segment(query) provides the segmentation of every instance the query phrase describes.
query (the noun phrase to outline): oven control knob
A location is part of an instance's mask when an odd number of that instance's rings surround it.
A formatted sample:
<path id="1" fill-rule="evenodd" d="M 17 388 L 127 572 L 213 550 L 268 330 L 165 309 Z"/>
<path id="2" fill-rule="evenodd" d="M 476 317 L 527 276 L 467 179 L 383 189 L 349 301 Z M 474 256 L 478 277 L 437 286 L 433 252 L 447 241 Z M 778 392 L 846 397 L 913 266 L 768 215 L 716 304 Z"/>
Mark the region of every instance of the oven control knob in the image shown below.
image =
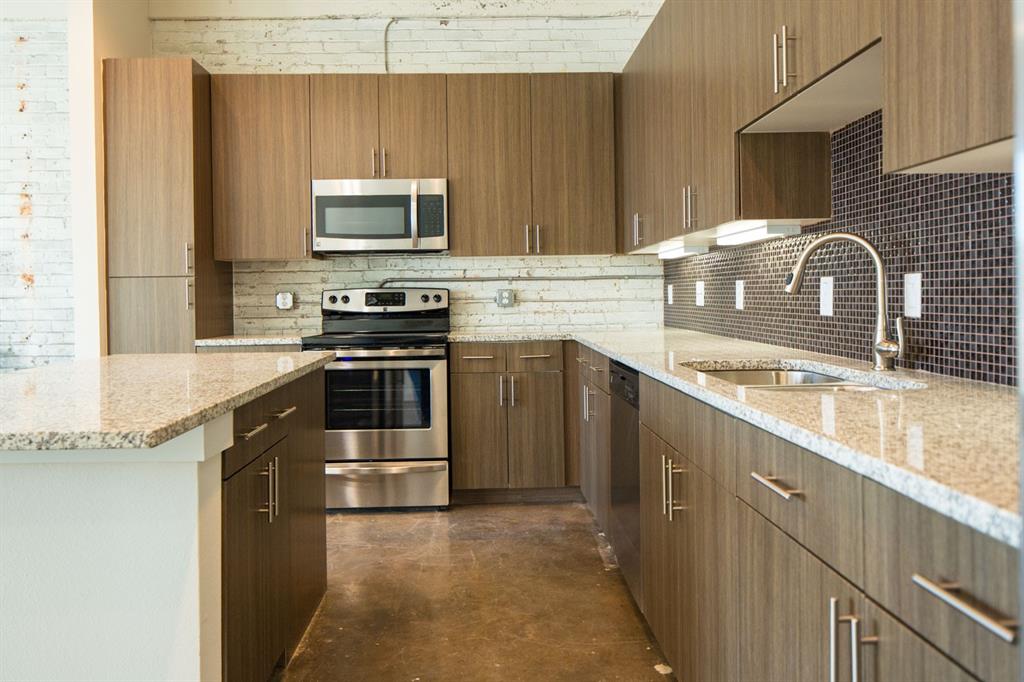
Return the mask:
<path id="1" fill-rule="evenodd" d="M 427 303 L 430 299 L 429 295 L 425 294 L 421 295 L 421 300 L 423 303 Z"/>
<path id="2" fill-rule="evenodd" d="M 433 300 L 438 303 L 440 303 L 442 299 L 442 297 L 440 294 L 436 294 L 433 296 Z"/>
<path id="3" fill-rule="evenodd" d="M 328 301 L 333 304 L 337 303 L 338 299 L 336 295 L 333 295 L 329 296 Z"/>
<path id="4" fill-rule="evenodd" d="M 347 304 L 350 302 L 350 298 L 348 295 L 344 295 L 340 298 L 343 304 Z"/>

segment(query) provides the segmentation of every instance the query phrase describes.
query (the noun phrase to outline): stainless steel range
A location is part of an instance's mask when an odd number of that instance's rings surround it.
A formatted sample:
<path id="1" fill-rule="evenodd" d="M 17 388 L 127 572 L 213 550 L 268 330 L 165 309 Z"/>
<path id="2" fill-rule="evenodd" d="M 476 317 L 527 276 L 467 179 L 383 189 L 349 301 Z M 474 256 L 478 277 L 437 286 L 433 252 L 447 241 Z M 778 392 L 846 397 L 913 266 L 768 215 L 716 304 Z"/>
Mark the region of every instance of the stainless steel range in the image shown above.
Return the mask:
<path id="1" fill-rule="evenodd" d="M 324 291 L 322 297 L 323 334 L 303 338 L 303 350 L 334 350 L 337 360 L 327 365 L 325 405 L 326 412 L 327 508 L 339 509 L 416 507 L 443 507 L 449 504 L 448 380 L 446 337 L 450 327 L 447 289 L 353 289 Z"/>

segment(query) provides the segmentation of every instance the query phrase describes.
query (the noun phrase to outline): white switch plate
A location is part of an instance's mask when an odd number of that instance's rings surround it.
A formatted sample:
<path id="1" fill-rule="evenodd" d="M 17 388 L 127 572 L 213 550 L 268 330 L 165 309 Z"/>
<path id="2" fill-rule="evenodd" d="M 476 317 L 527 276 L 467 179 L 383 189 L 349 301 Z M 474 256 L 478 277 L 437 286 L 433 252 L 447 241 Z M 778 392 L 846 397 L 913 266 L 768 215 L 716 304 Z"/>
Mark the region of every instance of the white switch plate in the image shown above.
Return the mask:
<path id="1" fill-rule="evenodd" d="M 695 288 L 695 302 L 697 306 L 704 306 L 704 302 L 705 284 L 703 281 L 697 281 Z"/>
<path id="2" fill-rule="evenodd" d="M 910 318 L 920 318 L 922 315 L 922 273 L 908 273 L 904 275 L 904 316 Z"/>
<path id="3" fill-rule="evenodd" d="M 674 301 L 673 289 L 673 285 L 669 284 L 667 287 L 667 301 L 668 305 L 672 305 Z"/>
<path id="4" fill-rule="evenodd" d="M 822 276 L 820 282 L 820 315 L 825 316 L 833 316 L 834 283 L 834 279 L 830 276 Z"/>
<path id="5" fill-rule="evenodd" d="M 737 280 L 735 283 L 735 308 L 738 310 L 744 310 L 744 287 L 745 285 L 743 280 Z"/>

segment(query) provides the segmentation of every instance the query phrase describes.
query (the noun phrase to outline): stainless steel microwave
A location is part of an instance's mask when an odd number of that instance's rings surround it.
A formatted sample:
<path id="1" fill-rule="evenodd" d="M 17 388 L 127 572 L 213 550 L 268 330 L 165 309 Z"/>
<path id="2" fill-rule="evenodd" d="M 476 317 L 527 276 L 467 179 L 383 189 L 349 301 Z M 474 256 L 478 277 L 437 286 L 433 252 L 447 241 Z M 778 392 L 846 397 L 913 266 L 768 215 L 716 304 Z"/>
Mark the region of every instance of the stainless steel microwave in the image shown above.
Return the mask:
<path id="1" fill-rule="evenodd" d="M 312 180 L 312 243 L 314 252 L 367 252 L 442 251 L 448 249 L 448 229 L 447 179 L 351 179 L 347 180 Z"/>

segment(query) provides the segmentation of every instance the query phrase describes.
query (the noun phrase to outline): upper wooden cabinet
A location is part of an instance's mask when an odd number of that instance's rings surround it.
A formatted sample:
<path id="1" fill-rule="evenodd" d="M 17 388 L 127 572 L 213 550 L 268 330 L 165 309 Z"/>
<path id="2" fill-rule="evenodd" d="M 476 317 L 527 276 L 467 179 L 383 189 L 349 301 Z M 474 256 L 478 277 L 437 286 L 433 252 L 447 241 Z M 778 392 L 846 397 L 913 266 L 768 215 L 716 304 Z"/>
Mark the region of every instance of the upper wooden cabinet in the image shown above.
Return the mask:
<path id="1" fill-rule="evenodd" d="M 317 179 L 382 178 L 422 178 L 447 177 L 446 75 L 440 74 L 392 75 L 325 74 L 310 76 L 310 110 L 312 178 Z"/>
<path id="2" fill-rule="evenodd" d="M 474 74 L 448 76 L 448 162 L 451 252 L 455 255 L 528 255 L 610 253 L 614 251 L 614 119 L 611 74 Z"/>
<path id="3" fill-rule="evenodd" d="M 507 255 L 527 253 L 531 230 L 532 206 L 531 184 L 530 95 L 529 74 L 490 75 L 484 74 L 461 74 L 448 76 L 448 166 L 450 221 L 450 250 L 453 255 Z"/>
<path id="4" fill-rule="evenodd" d="M 532 212 L 535 229 L 535 251 L 546 254 L 614 253 L 614 161 L 612 76 L 604 73 L 580 74 L 533 74 L 530 79 L 533 207 Z"/>
<path id="5" fill-rule="evenodd" d="M 1012 145 L 1007 141 L 1013 136 L 1013 60 L 1011 3 L 1006 0 L 935 0 L 928 2 L 886 1 L 884 6 L 883 75 L 883 172 L 910 170 L 924 172 L 1012 171 Z"/>
<path id="6" fill-rule="evenodd" d="M 309 77 L 305 75 L 215 75 L 212 80 L 212 105 L 215 253 L 218 260 L 278 260 L 307 257 L 311 215 Z"/>
<path id="7" fill-rule="evenodd" d="M 214 261 L 211 187 L 210 75 L 189 58 L 104 59 L 104 130 L 107 248 L 109 345 L 111 353 L 192 352 L 195 339 L 232 333 L 231 265 Z"/>

